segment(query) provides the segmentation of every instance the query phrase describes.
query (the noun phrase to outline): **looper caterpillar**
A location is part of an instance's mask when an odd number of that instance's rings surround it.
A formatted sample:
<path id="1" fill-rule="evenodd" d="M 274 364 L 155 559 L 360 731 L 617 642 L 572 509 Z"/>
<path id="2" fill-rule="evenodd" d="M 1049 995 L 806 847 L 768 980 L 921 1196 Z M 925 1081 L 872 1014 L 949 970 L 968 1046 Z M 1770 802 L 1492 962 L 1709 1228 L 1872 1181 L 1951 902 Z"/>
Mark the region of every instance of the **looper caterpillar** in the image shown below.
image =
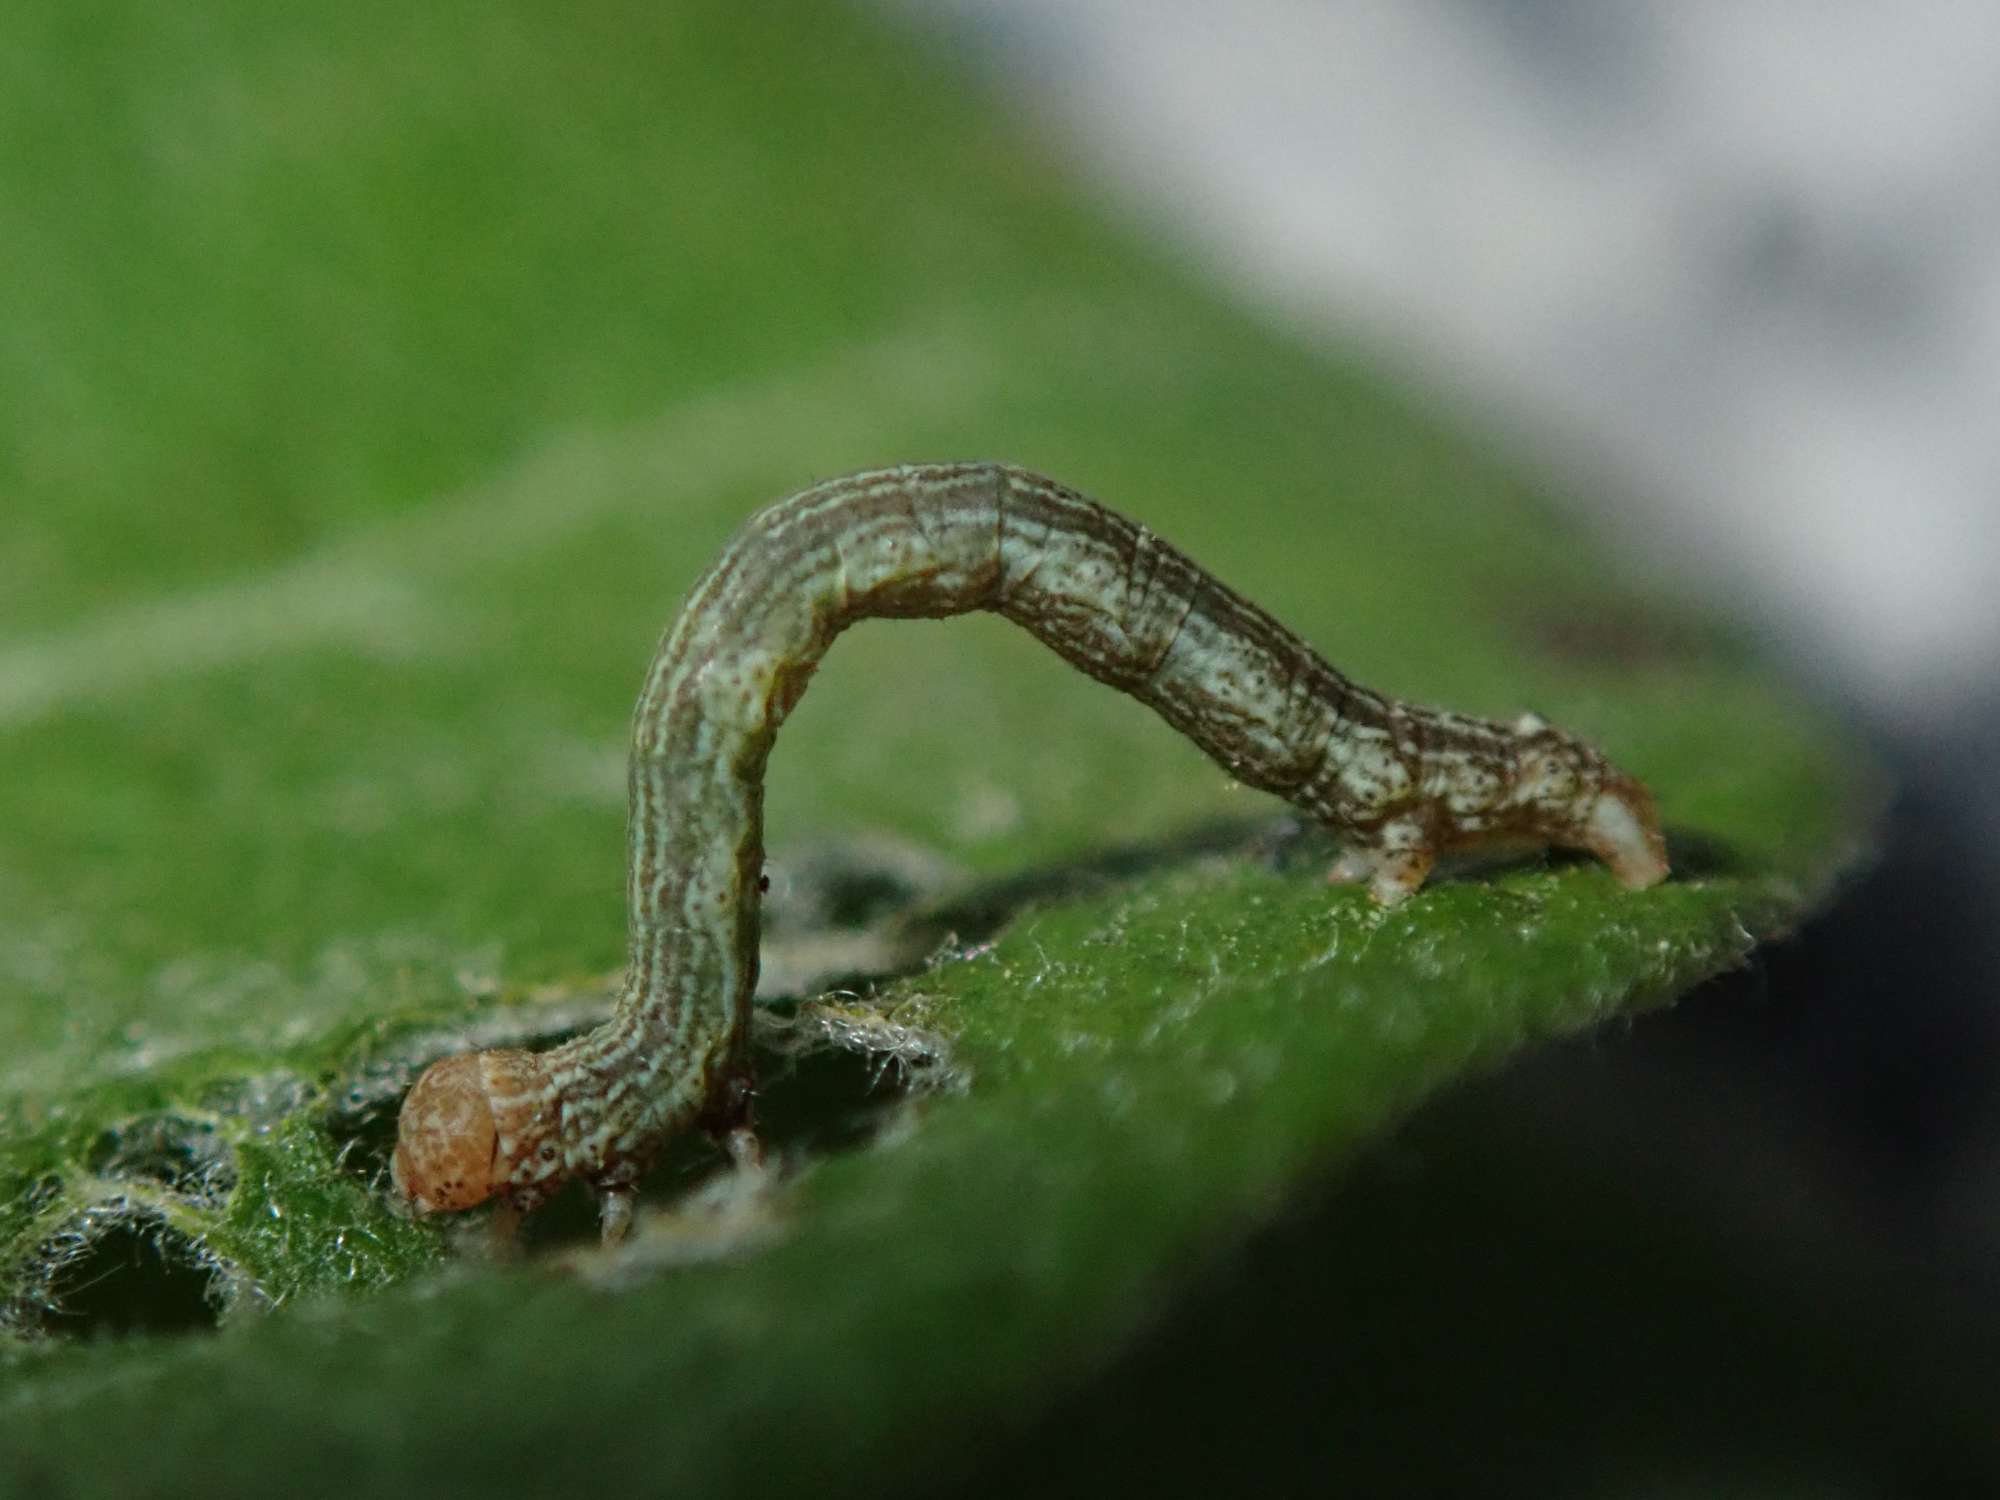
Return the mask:
<path id="1" fill-rule="evenodd" d="M 404 1101 L 392 1171 L 397 1188 L 418 1212 L 466 1209 L 493 1197 L 524 1213 L 572 1177 L 598 1191 L 607 1241 L 629 1225 L 634 1183 L 668 1138 L 695 1124 L 726 1136 L 739 1155 L 754 1157 L 746 1035 L 758 960 L 764 768 L 778 729 L 837 633 L 862 617 L 937 617 L 989 609 L 1017 622 L 1086 674 L 1140 699 L 1243 783 L 1278 794 L 1347 841 L 1335 878 L 1365 880 L 1375 901 L 1390 906 L 1417 891 L 1443 849 L 1494 842 L 1578 847 L 1602 859 L 1625 886 L 1643 889 L 1668 873 L 1652 796 L 1588 745 L 1527 714 L 1509 725 L 1404 704 L 1347 681 L 1299 638 L 1147 530 L 1051 480 L 1009 465 L 973 463 L 897 467 L 824 482 L 755 514 L 696 585 L 653 660 L 634 714 L 629 772 L 629 966 L 612 1021 L 546 1053 L 497 1050 L 445 1058 L 427 1070 Z"/>

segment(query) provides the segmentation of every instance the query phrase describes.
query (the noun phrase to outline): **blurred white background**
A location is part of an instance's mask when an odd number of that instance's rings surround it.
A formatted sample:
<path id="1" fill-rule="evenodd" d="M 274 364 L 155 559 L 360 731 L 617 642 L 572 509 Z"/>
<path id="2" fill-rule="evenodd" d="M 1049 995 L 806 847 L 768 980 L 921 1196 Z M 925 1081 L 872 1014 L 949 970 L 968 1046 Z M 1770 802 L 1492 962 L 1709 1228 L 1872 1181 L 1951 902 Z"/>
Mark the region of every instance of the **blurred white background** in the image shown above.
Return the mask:
<path id="1" fill-rule="evenodd" d="M 1554 476 L 1627 546 L 1649 548 L 1869 710 L 1912 727 L 1957 720 L 1968 699 L 1991 711 L 2000 644 L 2000 9 L 1986 0 L 1773 0 L 896 0 L 897 8 L 975 50 L 1110 191 L 1278 320 L 1371 345 L 1409 381 L 1440 391 Z"/>

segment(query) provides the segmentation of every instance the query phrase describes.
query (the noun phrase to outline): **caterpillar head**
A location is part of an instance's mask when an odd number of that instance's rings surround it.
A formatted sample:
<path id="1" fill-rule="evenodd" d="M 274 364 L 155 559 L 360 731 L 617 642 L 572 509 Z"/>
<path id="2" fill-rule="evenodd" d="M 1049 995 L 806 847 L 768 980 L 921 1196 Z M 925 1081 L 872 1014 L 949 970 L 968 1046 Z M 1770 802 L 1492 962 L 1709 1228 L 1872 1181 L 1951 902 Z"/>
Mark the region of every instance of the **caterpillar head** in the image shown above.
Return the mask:
<path id="1" fill-rule="evenodd" d="M 552 1095 L 541 1060 L 531 1052 L 503 1049 L 448 1057 L 429 1066 L 403 1101 L 391 1171 L 395 1189 L 418 1214 L 469 1209 L 504 1191 L 522 1189 L 516 1171 L 532 1157 L 553 1155 L 539 1150 L 551 1138 Z"/>

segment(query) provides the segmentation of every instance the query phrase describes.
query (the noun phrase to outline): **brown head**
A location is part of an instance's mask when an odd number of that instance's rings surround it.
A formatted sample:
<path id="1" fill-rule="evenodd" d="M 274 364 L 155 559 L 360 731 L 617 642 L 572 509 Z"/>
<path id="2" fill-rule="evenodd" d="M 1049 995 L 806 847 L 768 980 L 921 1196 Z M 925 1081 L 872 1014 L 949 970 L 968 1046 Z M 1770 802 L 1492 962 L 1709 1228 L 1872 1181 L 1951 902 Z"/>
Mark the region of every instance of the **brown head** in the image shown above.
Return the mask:
<path id="1" fill-rule="evenodd" d="M 434 1063 L 419 1078 L 402 1105 L 391 1175 L 396 1188 L 418 1214 L 469 1209 L 504 1191 L 518 1188 L 516 1170 L 552 1138 L 553 1100 L 541 1062 L 533 1053 L 507 1049 L 453 1056 Z"/>

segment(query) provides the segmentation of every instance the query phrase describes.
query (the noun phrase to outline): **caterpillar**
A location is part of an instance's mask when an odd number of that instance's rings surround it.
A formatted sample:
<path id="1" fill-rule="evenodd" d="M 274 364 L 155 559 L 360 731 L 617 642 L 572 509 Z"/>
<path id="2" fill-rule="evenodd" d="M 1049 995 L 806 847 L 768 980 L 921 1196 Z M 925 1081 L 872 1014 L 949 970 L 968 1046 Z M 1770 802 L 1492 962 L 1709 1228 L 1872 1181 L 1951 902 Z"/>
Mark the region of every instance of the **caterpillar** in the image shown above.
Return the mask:
<path id="1" fill-rule="evenodd" d="M 1241 782 L 1281 796 L 1345 841 L 1332 878 L 1364 880 L 1374 901 L 1389 907 L 1419 890 L 1440 851 L 1491 842 L 1578 848 L 1600 858 L 1626 887 L 1647 888 L 1668 873 L 1653 797 L 1589 745 L 1530 714 L 1505 724 L 1402 703 L 1347 680 L 1298 637 L 1148 530 L 1049 478 L 998 462 L 901 466 L 825 481 L 756 513 L 695 585 L 651 663 L 634 713 L 628 774 L 628 966 L 612 1020 L 549 1051 L 492 1050 L 443 1058 L 424 1072 L 404 1100 L 391 1170 L 394 1187 L 417 1213 L 462 1210 L 496 1197 L 516 1216 L 577 1177 L 596 1189 L 607 1243 L 627 1232 L 638 1176 L 677 1132 L 704 1126 L 746 1161 L 757 1157 L 746 1041 L 759 946 L 764 770 L 778 730 L 838 632 L 863 617 L 942 617 L 987 609 L 1018 623 L 1083 672 L 1142 701 Z"/>

